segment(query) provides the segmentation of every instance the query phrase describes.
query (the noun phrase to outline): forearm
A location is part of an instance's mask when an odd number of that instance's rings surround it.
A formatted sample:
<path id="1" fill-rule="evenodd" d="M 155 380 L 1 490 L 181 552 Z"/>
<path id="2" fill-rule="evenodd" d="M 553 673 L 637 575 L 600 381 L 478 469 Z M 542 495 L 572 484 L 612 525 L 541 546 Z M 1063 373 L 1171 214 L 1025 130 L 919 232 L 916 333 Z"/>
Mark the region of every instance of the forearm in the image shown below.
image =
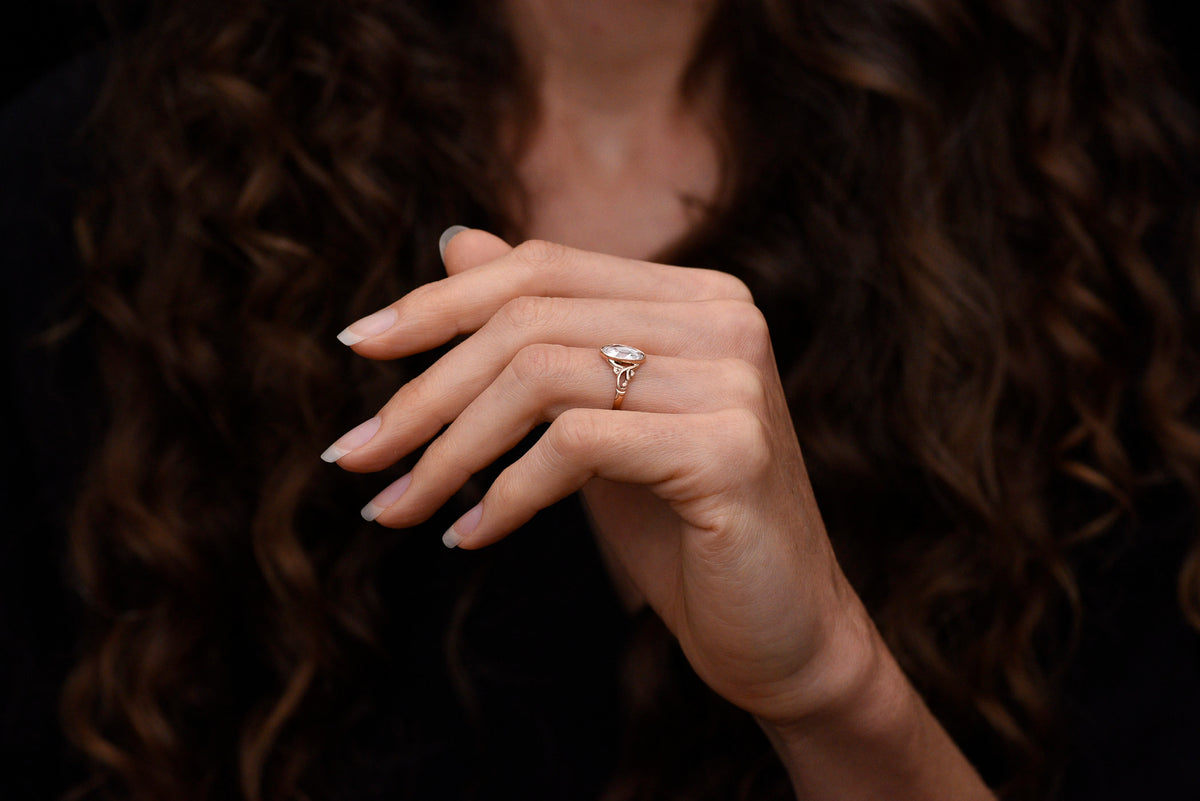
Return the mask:
<path id="1" fill-rule="evenodd" d="M 803 720 L 787 724 L 760 722 L 788 770 L 798 801 L 885 799 L 891 801 L 944 799 L 958 801 L 996 799 L 921 699 L 889 652 L 882 646 L 875 651 L 874 662 L 854 696 Z"/>

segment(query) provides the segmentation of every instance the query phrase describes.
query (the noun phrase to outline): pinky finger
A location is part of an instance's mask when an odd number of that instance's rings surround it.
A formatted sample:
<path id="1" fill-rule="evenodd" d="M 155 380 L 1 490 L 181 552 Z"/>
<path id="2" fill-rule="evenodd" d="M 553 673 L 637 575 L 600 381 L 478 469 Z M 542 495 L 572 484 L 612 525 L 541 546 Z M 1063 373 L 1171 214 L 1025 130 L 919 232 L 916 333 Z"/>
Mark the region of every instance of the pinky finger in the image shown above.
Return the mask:
<path id="1" fill-rule="evenodd" d="M 708 466 L 725 464 L 747 453 L 744 434 L 761 432 L 761 426 L 753 414 L 740 408 L 705 414 L 671 415 L 575 408 L 561 414 L 532 448 L 500 474 L 481 502 L 448 529 L 442 540 L 447 547 L 481 548 L 498 541 L 531 519 L 537 512 L 581 489 L 593 476 L 623 483 L 645 485 L 669 503 L 724 490 L 722 478 Z"/>

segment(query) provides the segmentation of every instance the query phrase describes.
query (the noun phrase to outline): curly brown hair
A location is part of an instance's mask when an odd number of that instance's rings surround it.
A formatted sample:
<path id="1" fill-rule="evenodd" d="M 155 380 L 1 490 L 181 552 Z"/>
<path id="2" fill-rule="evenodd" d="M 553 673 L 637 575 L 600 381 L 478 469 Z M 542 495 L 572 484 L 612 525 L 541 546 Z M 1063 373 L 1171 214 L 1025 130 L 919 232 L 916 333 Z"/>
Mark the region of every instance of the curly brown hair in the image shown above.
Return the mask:
<path id="1" fill-rule="evenodd" d="M 724 192 L 702 225 L 664 259 L 727 270 L 747 280 L 768 317 L 809 471 L 841 559 L 903 666 L 956 736 L 979 732 L 999 761 L 993 777 L 1022 795 L 1054 773 L 1055 688 L 1080 611 L 1071 555 L 1118 532 L 1148 486 L 1170 484 L 1200 494 L 1198 212 L 1191 110 L 1170 87 L 1135 0 L 891 0 L 887 2 L 730 0 L 719 8 L 694 66 L 724 69 Z M 369 415 L 418 364 L 375 365 L 331 344 L 339 327 L 441 273 L 433 243 L 443 227 L 460 222 L 521 237 L 519 185 L 495 131 L 533 109 L 518 59 L 493 4 L 351 0 L 336 2 L 151 3 L 137 31 L 119 36 L 93 131 L 99 177 L 77 223 L 107 398 L 108 424 L 78 502 L 71 544 L 80 590 L 91 611 L 90 636 L 63 693 L 66 730 L 95 767 L 91 790 L 133 799 L 298 798 L 321 786 L 313 752 L 335 732 L 354 654 L 376 640 L 373 562 L 383 547 L 377 535 L 344 519 L 368 486 L 319 464 L 314 455 L 350 424 Z M 611 797 L 643 797 L 665 789 L 667 737 L 615 778 Z M 1180 603 L 1200 626 L 1200 548 L 1193 546 L 1179 576 Z M 663 665 L 661 631 L 629 655 L 630 666 Z M 748 793 L 758 760 L 726 771 Z"/>

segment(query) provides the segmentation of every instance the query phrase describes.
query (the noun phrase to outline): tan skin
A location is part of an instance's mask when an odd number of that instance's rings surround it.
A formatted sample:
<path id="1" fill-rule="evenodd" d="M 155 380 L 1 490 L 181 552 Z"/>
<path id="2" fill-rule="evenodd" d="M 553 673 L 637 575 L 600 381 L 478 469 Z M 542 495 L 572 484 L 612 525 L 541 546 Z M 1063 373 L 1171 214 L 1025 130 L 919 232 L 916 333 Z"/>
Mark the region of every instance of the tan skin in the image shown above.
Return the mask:
<path id="1" fill-rule="evenodd" d="M 537 68 L 541 112 L 531 144 L 518 163 L 532 204 L 528 234 L 542 239 L 515 248 L 480 230 L 451 237 L 443 254 L 449 278 L 419 288 L 368 320 L 352 324 L 344 338 L 364 358 L 391 359 L 427 350 L 465 333 L 471 334 L 426 372 L 403 387 L 370 423 L 340 440 L 331 458 L 352 471 L 380 471 L 436 436 L 414 468 L 363 510 L 383 525 L 404 528 L 430 517 L 469 477 L 504 453 L 540 422 L 551 423 L 537 444 L 499 477 L 480 503 L 447 531 L 446 544 L 479 549 L 509 535 L 546 505 L 581 489 L 616 575 L 664 619 L 702 679 L 761 723 L 790 772 L 799 799 L 983 799 L 994 798 L 905 679 L 836 562 L 808 481 L 771 350 L 768 329 L 743 284 L 723 273 L 639 262 L 681 238 L 692 222 L 684 195 L 705 196 L 716 188 L 716 160 L 700 110 L 682 104 L 677 83 L 710 7 L 699 2 L 633 0 L 586 4 L 545 0 L 510 0 L 517 41 Z M 615 378 L 596 348 L 616 340 L 648 352 L 621 411 L 611 410 Z"/>
<path id="2" fill-rule="evenodd" d="M 526 52 L 525 61 L 538 80 L 539 119 L 517 164 L 528 204 L 525 236 L 583 249 L 642 259 L 650 258 L 683 236 L 697 221 L 695 207 L 686 200 L 710 201 L 717 189 L 719 173 L 716 150 L 710 135 L 708 93 L 702 92 L 685 104 L 679 93 L 680 81 L 712 6 L 711 0 L 622 1 L 599 3 L 573 3 L 554 0 L 509 0 L 508 7 L 517 44 Z"/>

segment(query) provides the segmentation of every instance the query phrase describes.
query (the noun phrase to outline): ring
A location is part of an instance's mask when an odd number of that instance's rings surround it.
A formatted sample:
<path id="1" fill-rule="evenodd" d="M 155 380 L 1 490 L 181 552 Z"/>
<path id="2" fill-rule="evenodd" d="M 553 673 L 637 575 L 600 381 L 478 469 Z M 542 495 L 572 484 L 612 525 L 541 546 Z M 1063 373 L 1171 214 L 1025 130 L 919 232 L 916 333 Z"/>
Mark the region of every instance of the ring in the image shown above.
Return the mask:
<path id="1" fill-rule="evenodd" d="M 616 389 L 612 405 L 613 410 L 620 410 L 629 384 L 635 374 L 636 368 L 645 361 L 645 352 L 629 346 L 617 344 L 610 344 L 599 349 L 601 353 L 611 366 L 616 376 Z"/>

